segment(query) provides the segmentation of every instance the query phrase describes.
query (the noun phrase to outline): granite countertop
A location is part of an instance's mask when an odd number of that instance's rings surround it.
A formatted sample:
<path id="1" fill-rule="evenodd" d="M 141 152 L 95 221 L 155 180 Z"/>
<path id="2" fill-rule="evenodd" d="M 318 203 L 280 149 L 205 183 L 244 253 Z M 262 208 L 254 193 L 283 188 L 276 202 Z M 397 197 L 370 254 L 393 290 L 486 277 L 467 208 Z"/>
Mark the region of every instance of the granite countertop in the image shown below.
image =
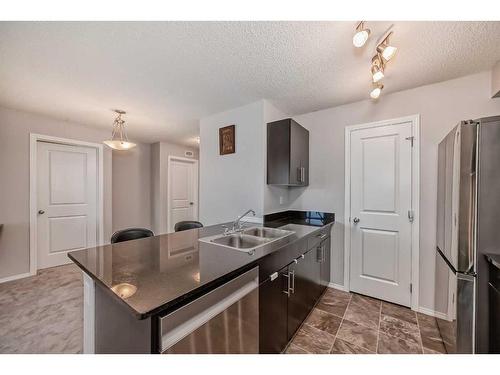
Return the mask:
<path id="1" fill-rule="evenodd" d="M 333 213 L 328 213 L 316 211 L 305 211 L 289 210 L 287 211 L 280 212 L 264 215 L 264 221 L 266 226 L 275 227 L 280 227 L 286 224 L 294 224 L 312 226 L 318 226 L 320 227 L 328 224 L 334 222 L 335 216 Z"/>
<path id="2" fill-rule="evenodd" d="M 201 241 L 198 239 L 224 233 L 222 224 L 113 244 L 71 252 L 69 256 L 80 268 L 102 286 L 109 289 L 120 284 L 129 284 L 138 289 L 131 295 L 126 297 L 112 294 L 128 305 L 137 318 L 142 319 L 150 315 L 180 303 L 187 295 L 205 287 L 209 287 L 210 283 L 252 264 L 261 258 L 322 228 L 321 227 L 282 223 L 283 229 L 296 232 L 249 253 Z M 258 224 L 247 224 L 248 227 L 262 226 Z"/>
<path id="3" fill-rule="evenodd" d="M 490 263 L 496 267 L 496 268 L 500 269 L 500 254 L 485 254 L 485 256 L 489 263 Z"/>

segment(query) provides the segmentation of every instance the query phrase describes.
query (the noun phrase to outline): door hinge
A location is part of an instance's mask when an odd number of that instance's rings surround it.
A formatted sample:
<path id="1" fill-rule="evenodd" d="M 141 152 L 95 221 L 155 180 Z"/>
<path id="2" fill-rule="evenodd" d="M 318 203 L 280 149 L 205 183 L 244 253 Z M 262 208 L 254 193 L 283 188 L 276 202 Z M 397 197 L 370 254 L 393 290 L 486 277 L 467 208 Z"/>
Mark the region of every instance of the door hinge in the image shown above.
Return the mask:
<path id="1" fill-rule="evenodd" d="M 415 146 L 414 145 L 414 138 L 416 137 L 412 136 L 409 136 L 411 137 L 406 137 L 405 139 L 410 141 L 411 143 L 411 147 Z"/>
<path id="2" fill-rule="evenodd" d="M 412 210 L 408 210 L 408 218 L 410 222 L 413 222 L 414 220 L 414 211 Z"/>
<path id="3" fill-rule="evenodd" d="M 412 283 L 410 283 L 410 293 L 412 293 L 412 288 L 413 290 L 412 286 Z"/>

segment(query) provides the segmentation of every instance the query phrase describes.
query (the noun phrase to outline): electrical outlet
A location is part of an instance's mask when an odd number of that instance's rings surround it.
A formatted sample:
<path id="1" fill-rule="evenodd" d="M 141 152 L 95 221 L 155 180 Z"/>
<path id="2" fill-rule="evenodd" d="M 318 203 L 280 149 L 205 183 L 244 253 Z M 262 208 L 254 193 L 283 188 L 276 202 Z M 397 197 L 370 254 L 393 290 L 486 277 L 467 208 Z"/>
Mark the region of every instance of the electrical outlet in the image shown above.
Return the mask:
<path id="1" fill-rule="evenodd" d="M 279 204 L 282 205 L 284 204 L 284 198 L 285 197 L 281 196 L 279 198 Z"/>

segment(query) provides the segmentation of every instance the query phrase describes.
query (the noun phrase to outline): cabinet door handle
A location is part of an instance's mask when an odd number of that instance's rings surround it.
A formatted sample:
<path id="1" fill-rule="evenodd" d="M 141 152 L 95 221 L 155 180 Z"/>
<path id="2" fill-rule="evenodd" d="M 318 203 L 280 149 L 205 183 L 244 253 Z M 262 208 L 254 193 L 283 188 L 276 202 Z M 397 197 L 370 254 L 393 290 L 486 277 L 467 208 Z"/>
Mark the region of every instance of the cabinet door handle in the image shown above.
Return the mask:
<path id="1" fill-rule="evenodd" d="M 301 167 L 301 182 L 305 182 L 305 167 Z"/>
<path id="2" fill-rule="evenodd" d="M 318 261 L 319 263 L 323 263 L 325 259 L 324 249 L 324 245 L 322 245 L 318 247 L 318 256 L 319 260 Z"/>
<path id="3" fill-rule="evenodd" d="M 302 182 L 301 179 L 301 168 L 299 167 L 297 167 L 297 180 L 298 182 Z"/>
<path id="4" fill-rule="evenodd" d="M 292 283 L 291 281 L 292 285 L 289 289 L 289 290 L 293 295 L 295 291 L 295 271 L 293 270 L 291 271 L 290 272 L 291 277 Z"/>
<path id="5" fill-rule="evenodd" d="M 284 293 L 288 296 L 290 296 L 290 281 L 291 277 L 290 276 L 290 272 L 286 274 L 283 274 L 284 277 L 287 278 L 287 290 L 282 292 Z"/>

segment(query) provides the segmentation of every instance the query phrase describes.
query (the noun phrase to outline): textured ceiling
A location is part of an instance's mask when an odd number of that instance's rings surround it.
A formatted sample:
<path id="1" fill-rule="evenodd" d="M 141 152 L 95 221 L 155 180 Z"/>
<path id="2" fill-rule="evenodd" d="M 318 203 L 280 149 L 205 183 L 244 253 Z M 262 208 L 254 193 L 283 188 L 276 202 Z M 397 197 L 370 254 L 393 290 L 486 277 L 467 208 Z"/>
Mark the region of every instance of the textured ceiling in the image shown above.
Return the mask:
<path id="1" fill-rule="evenodd" d="M 351 40 L 356 22 L 39 22 L 0 22 L 0 105 L 44 114 L 59 118 L 111 129 L 113 115 L 109 109 L 120 108 L 128 111 L 126 118 L 130 138 L 150 142 L 167 139 L 188 145 L 198 133 L 198 118 L 266 97 L 282 110 L 292 115 L 308 112 L 368 98 L 371 81 L 369 69 L 376 42 L 392 24 L 394 35 L 390 42 L 399 48 L 398 54 L 387 66 L 384 94 L 453 78 L 488 69 L 500 58 L 500 22 L 367 22 L 373 34 L 363 49 L 354 49 Z"/>

